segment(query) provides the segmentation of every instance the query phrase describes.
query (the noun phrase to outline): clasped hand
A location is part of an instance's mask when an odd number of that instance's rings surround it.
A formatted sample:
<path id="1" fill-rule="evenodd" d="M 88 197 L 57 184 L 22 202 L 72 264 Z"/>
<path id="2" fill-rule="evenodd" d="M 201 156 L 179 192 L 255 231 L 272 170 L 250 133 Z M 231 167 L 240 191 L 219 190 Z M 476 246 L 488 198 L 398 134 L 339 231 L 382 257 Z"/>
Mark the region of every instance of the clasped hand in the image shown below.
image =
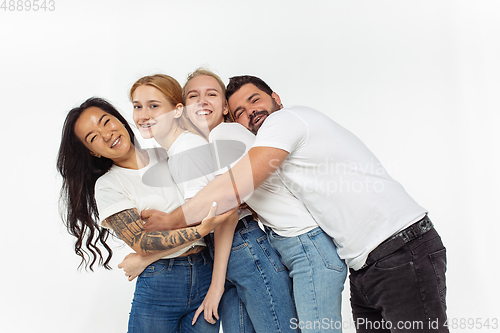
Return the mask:
<path id="1" fill-rule="evenodd" d="M 152 209 L 148 210 L 141 211 L 141 218 L 147 222 L 144 224 L 144 228 L 147 232 L 156 231 L 163 231 L 179 229 L 187 226 L 185 221 L 181 222 L 177 221 L 169 216 L 171 215 L 159 210 Z"/>

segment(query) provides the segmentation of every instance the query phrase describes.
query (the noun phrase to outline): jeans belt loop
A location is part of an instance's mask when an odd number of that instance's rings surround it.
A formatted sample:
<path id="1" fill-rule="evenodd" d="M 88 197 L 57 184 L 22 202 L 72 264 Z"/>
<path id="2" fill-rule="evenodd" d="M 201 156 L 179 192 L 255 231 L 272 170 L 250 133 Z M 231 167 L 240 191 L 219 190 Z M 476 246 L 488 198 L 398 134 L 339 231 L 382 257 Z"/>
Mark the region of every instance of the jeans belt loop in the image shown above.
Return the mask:
<path id="1" fill-rule="evenodd" d="M 171 271 L 175 261 L 175 258 L 172 258 L 169 260 L 168 271 Z"/>
<path id="2" fill-rule="evenodd" d="M 206 265 L 207 263 L 207 259 L 205 254 L 205 250 L 207 249 L 205 249 L 200 252 L 199 253 L 203 259 L 203 264 Z"/>
<path id="3" fill-rule="evenodd" d="M 242 219 L 242 220 L 245 227 L 246 228 L 247 228 L 249 224 L 248 222 L 248 218 L 252 218 L 252 216 L 250 215 L 246 216 Z"/>

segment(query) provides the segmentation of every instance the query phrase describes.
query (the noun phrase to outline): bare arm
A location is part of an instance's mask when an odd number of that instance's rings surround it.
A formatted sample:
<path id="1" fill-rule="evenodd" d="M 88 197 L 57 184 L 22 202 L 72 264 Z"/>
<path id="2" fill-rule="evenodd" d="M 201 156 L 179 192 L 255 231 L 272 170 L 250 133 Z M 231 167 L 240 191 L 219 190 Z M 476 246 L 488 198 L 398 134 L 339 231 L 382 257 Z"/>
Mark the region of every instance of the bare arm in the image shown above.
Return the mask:
<path id="1" fill-rule="evenodd" d="M 218 212 L 224 212 L 239 205 L 235 192 L 235 187 L 239 198 L 244 198 L 249 195 L 257 188 L 275 171 L 280 167 L 289 154 L 288 152 L 277 148 L 261 147 L 254 147 L 229 171 L 218 177 L 210 183 L 195 196 L 182 206 L 170 214 L 176 223 L 183 222 L 188 225 L 195 223 L 205 216 L 210 203 L 214 201 L 218 203 Z"/>
<path id="2" fill-rule="evenodd" d="M 117 236 L 130 246 L 133 250 L 142 255 L 147 255 L 173 249 L 180 246 L 187 246 L 188 244 L 201 238 L 211 231 L 210 227 L 210 223 L 203 224 L 196 226 L 170 231 L 160 231 L 148 232 L 144 229 L 142 221 L 140 216 L 136 209 L 128 209 L 115 214 L 107 218 L 104 222 L 108 224 L 115 232 Z"/>
<path id="3" fill-rule="evenodd" d="M 207 293 L 202 303 L 196 312 L 191 323 L 194 325 L 200 313 L 204 311 L 204 317 L 207 322 L 214 324 L 215 322 L 214 318 L 219 319 L 218 310 L 219 303 L 224 291 L 224 287 L 226 279 L 227 266 L 231 250 L 235 228 L 238 221 L 238 215 L 236 215 L 234 219 L 220 225 L 214 230 L 214 237 L 215 253 L 212 278 L 211 284 Z"/>
<path id="4" fill-rule="evenodd" d="M 171 230 L 180 228 L 184 228 L 201 220 L 207 213 L 207 207 L 215 200 L 218 204 L 217 215 L 238 206 L 240 202 L 239 198 L 244 198 L 253 193 L 254 189 L 259 187 L 270 175 L 280 167 L 289 154 L 287 151 L 278 148 L 260 147 L 255 147 L 250 149 L 234 167 L 227 172 L 219 176 L 211 182 L 186 203 L 169 214 L 153 210 L 142 211 L 142 218 L 148 220 L 144 226 L 146 230 L 150 231 L 157 230 Z"/>

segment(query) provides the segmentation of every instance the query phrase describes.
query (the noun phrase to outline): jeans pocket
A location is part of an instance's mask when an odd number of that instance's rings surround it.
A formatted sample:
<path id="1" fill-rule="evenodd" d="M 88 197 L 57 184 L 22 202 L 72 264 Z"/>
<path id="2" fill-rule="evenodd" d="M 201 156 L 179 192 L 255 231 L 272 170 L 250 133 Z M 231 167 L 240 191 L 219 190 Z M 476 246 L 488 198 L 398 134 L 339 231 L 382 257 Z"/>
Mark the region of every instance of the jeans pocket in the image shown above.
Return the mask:
<path id="1" fill-rule="evenodd" d="M 286 269 L 282 262 L 281 262 L 279 254 L 277 252 L 272 246 L 269 242 L 266 234 L 264 234 L 264 235 L 257 239 L 257 241 L 268 259 L 273 266 L 276 271 L 279 272 L 283 271 Z"/>
<path id="2" fill-rule="evenodd" d="M 445 273 L 447 268 L 446 249 L 444 248 L 440 250 L 429 254 L 429 258 L 434 269 L 436 276 L 438 289 L 441 302 L 444 309 L 446 310 L 446 286 Z"/>
<path id="3" fill-rule="evenodd" d="M 342 272 L 346 266 L 343 260 L 339 257 L 337 253 L 337 249 L 332 239 L 322 230 L 318 228 L 317 230 L 314 230 L 308 233 L 309 238 L 318 252 L 324 263 L 327 268 Z"/>
<path id="4" fill-rule="evenodd" d="M 166 265 L 164 263 L 154 262 L 145 268 L 141 274 L 138 276 L 142 278 L 154 276 L 160 274 L 166 269 Z"/>
<path id="5" fill-rule="evenodd" d="M 381 270 L 392 271 L 403 269 L 408 267 L 412 267 L 414 265 L 412 253 L 404 246 L 396 251 L 382 258 L 375 262 L 374 267 Z"/>

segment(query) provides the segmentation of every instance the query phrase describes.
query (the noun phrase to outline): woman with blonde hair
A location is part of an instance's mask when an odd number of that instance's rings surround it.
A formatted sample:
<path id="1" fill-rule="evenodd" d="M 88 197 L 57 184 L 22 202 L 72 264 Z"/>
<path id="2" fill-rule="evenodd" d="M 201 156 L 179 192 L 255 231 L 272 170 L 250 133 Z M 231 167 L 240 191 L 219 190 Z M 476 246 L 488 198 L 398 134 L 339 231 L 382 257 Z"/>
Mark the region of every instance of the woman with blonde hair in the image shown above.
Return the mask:
<path id="1" fill-rule="evenodd" d="M 290 325 L 290 320 L 296 316 L 291 290 L 291 281 L 277 254 L 268 242 L 266 235 L 259 226 L 249 209 L 240 208 L 238 224 L 224 223 L 214 230 L 213 238 L 215 247 L 214 268 L 212 283 L 205 299 L 195 316 L 204 311 L 205 321 L 214 322 L 213 317 L 219 318 L 218 306 L 220 301 L 220 318 L 225 332 L 297 332 Z M 184 109 L 180 104 L 171 118 L 179 119 L 185 115 L 196 128 L 196 131 L 184 131 L 180 135 L 175 126 L 169 127 L 170 133 L 161 133 L 161 138 L 157 138 L 158 130 L 152 134 L 164 148 L 168 149 L 170 169 L 175 180 L 180 182 L 179 186 L 187 201 L 218 174 L 225 170 L 218 170 L 221 159 L 213 159 L 215 146 L 209 145 L 206 139 L 214 128 L 220 125 L 230 113 L 225 98 L 225 86 L 218 76 L 206 70 L 199 69 L 188 76 L 188 80 L 183 89 Z M 141 256 L 130 256 L 123 263 L 126 273 L 132 275 L 137 274 L 147 264 Z M 150 90 L 148 95 L 133 87 L 131 94 L 134 107 L 141 105 L 142 109 L 146 102 L 155 99 L 154 92 Z M 148 129 L 149 124 L 156 124 L 159 117 L 150 110 L 149 114 L 144 113 L 136 123 Z M 160 212 L 148 211 L 143 213 L 144 217 L 154 217 Z M 177 137 L 174 141 L 163 140 L 164 137 Z M 235 200 L 240 200 L 235 192 Z M 246 150 L 242 148 L 240 156 Z M 197 174 L 202 176 L 193 179 Z M 149 220 L 146 225 L 152 225 Z"/>

